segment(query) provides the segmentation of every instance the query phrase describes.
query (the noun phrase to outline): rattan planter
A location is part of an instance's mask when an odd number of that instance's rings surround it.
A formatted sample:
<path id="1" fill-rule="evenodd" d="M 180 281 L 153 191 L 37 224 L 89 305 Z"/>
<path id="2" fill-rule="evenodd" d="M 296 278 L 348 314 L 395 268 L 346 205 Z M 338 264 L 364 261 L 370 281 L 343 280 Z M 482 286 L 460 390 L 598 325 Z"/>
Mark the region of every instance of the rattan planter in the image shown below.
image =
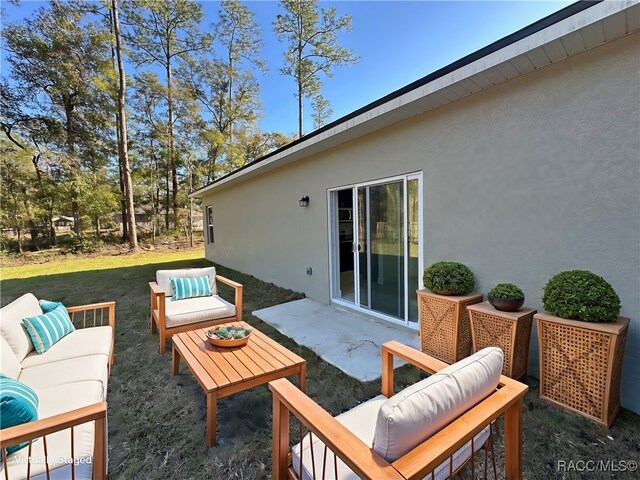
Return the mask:
<path id="1" fill-rule="evenodd" d="M 629 318 L 620 317 L 615 323 L 596 323 L 564 319 L 544 312 L 536 314 L 540 361 L 540 379 L 539 394 L 540 398 L 564 409 L 581 414 L 608 428 L 613 422 L 620 408 L 620 384 L 624 350 L 629 324 Z"/>
<path id="2" fill-rule="evenodd" d="M 446 296 L 433 293 L 428 290 L 417 290 L 419 315 L 421 344 L 422 351 L 450 364 L 468 356 L 470 352 L 471 342 L 471 333 L 467 306 L 482 302 L 482 294 L 474 293 L 458 296 Z"/>
<path id="3" fill-rule="evenodd" d="M 504 351 L 504 363 L 502 373 L 508 377 L 525 381 L 527 377 L 530 337 L 533 317 L 537 311 L 529 308 L 522 308 L 514 312 L 496 310 L 488 301 L 468 306 L 471 327 L 473 352 L 489 346 L 498 346 Z"/>

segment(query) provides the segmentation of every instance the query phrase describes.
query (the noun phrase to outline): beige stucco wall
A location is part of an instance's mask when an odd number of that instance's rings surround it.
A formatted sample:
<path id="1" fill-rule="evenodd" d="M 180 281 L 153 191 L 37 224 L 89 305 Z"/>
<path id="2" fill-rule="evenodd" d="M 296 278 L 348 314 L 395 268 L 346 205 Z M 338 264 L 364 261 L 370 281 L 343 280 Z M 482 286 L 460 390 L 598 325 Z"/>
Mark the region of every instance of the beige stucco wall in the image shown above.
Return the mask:
<path id="1" fill-rule="evenodd" d="M 521 285 L 527 297 L 527 305 L 541 309 L 541 290 L 550 276 L 565 269 L 589 269 L 607 278 L 622 298 L 622 313 L 632 319 L 624 366 L 622 404 L 640 413 L 640 295 L 640 93 L 639 34 L 635 34 L 531 73 L 436 110 L 253 179 L 215 192 L 202 201 L 214 206 L 216 243 L 206 247 L 206 258 L 329 303 L 329 274 L 327 224 L 327 188 L 415 171 L 424 172 L 424 264 L 451 258 L 466 264 L 476 273 L 478 290 L 485 293 L 497 282 L 509 281 Z M 530 373 L 537 374 L 537 345 L 533 332 Z M 299 208 L 298 199 L 305 194 L 312 198 L 309 208 Z M 306 266 L 313 267 L 313 276 L 305 274 Z"/>

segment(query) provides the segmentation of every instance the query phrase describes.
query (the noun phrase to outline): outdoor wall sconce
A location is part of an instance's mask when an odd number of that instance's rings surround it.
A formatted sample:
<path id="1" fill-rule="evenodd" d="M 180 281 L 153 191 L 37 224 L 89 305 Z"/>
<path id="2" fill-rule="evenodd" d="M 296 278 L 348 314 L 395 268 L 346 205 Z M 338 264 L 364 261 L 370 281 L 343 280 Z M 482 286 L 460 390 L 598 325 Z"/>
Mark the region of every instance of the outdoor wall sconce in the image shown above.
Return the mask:
<path id="1" fill-rule="evenodd" d="M 309 196 L 303 196 L 299 201 L 299 202 L 300 207 L 304 207 L 302 208 L 308 207 L 309 203 Z"/>

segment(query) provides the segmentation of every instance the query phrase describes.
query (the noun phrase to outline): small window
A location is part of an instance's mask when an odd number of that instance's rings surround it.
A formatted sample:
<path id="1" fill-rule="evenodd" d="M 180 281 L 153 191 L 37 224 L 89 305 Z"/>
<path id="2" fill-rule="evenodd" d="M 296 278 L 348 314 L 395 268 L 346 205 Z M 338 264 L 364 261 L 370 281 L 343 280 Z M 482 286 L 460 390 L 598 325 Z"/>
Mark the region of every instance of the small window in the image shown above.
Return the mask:
<path id="1" fill-rule="evenodd" d="M 213 244 L 214 242 L 214 238 L 213 215 L 213 207 L 211 206 L 207 206 L 206 209 L 207 234 L 207 243 L 209 244 Z"/>

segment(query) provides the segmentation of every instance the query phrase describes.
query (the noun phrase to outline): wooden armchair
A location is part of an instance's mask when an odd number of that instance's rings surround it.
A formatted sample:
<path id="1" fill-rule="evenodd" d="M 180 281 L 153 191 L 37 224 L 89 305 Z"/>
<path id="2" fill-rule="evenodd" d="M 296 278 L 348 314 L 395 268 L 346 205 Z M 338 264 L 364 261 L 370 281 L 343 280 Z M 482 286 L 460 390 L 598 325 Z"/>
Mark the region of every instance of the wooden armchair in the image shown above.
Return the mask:
<path id="1" fill-rule="evenodd" d="M 432 473 L 446 462 L 452 467 L 455 456 L 464 448 L 470 448 L 471 456 L 475 453 L 473 441 L 499 417 L 504 414 L 505 475 L 508 480 L 521 478 L 522 413 L 523 397 L 529 387 L 504 376 L 499 376 L 498 386 L 495 391 L 447 425 L 393 461 L 388 461 L 375 451 L 371 443 L 367 444 L 347 427 L 349 422 L 345 419 L 338 421 L 284 378 L 269 383 L 269 387 L 273 394 L 273 479 L 279 480 L 292 479 L 326 478 L 337 479 L 349 478 L 374 479 L 432 479 Z M 430 374 L 434 374 L 448 365 L 425 354 L 392 340 L 382 346 L 382 402 L 393 396 L 393 356 L 397 357 Z M 301 465 L 293 465 L 289 447 L 289 417 L 290 411 L 309 430 L 303 444 L 294 446 Z M 316 451 L 315 459 L 311 453 L 312 474 L 302 466 L 306 444 L 311 452 Z M 444 473 L 448 477 L 456 471 L 447 467 Z M 343 463 L 341 474 L 336 457 Z M 366 423 L 376 422 L 375 417 Z M 329 473 L 325 477 L 325 467 Z M 363 404 L 350 411 L 360 408 Z"/>
<path id="2" fill-rule="evenodd" d="M 163 355 L 166 351 L 166 340 L 176 333 L 208 327 L 232 321 L 242 321 L 242 303 L 243 285 L 216 274 L 214 267 L 198 269 L 166 270 L 156 272 L 157 282 L 149 282 L 150 292 L 150 321 L 151 333 L 159 333 L 159 352 Z M 215 279 L 212 283 L 219 282 L 232 287 L 235 291 L 234 304 L 228 303 L 218 295 L 176 301 L 172 301 L 169 280 L 170 276 L 193 276 L 200 272 Z"/>

